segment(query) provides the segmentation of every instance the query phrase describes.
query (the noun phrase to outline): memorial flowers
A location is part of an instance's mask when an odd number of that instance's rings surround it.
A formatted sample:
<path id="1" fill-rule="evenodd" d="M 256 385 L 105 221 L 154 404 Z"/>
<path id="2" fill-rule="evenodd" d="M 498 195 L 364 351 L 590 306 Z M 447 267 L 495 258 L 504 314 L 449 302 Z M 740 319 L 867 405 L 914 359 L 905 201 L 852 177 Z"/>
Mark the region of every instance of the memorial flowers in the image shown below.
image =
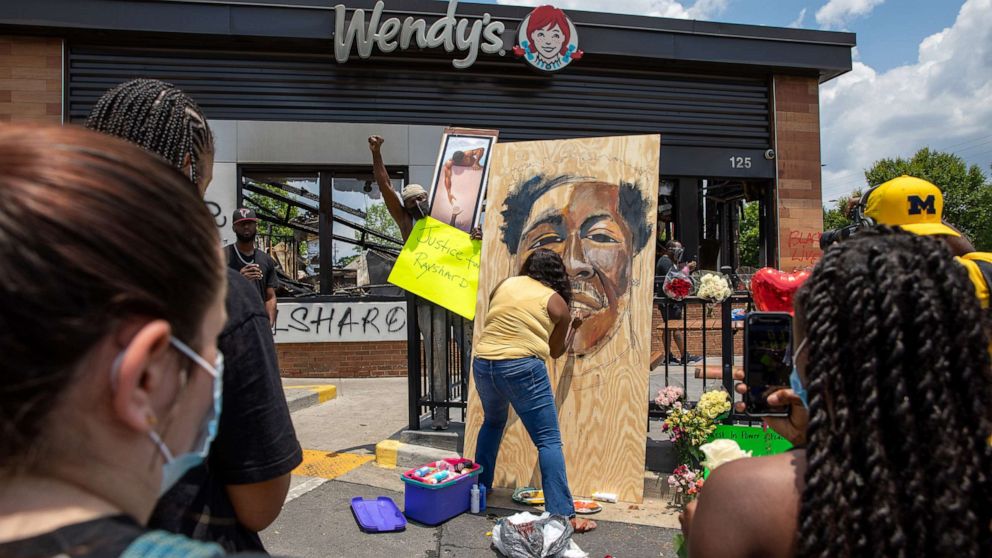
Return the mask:
<path id="1" fill-rule="evenodd" d="M 678 408 L 681 409 L 683 405 L 684 395 L 684 391 L 681 387 L 675 386 L 668 386 L 659 390 L 655 402 L 658 406 L 667 411 Z"/>
<path id="2" fill-rule="evenodd" d="M 691 469 L 685 465 L 679 465 L 668 478 L 668 484 L 673 493 L 682 495 L 680 499 L 686 502 L 690 501 L 696 497 L 704 482 L 701 471 Z"/>
<path id="3" fill-rule="evenodd" d="M 681 301 L 692 294 L 694 286 L 692 280 L 686 272 L 673 269 L 666 276 L 663 285 L 663 291 L 666 296 L 672 300 Z"/>
<path id="4" fill-rule="evenodd" d="M 723 276 L 716 273 L 709 272 L 703 274 L 699 280 L 699 287 L 695 295 L 712 303 L 721 303 L 731 296 L 733 292 L 727 279 Z"/>
<path id="5" fill-rule="evenodd" d="M 714 390 L 705 393 L 701 396 L 696 408 L 704 416 L 712 421 L 716 420 L 720 416 L 730 411 L 731 405 L 727 392 L 720 390 Z"/>
<path id="6" fill-rule="evenodd" d="M 704 454 L 705 458 L 701 464 L 712 472 L 718 467 L 728 462 L 747 457 L 751 457 L 752 451 L 743 451 L 736 441 L 727 439 L 718 439 L 700 446 L 700 451 Z"/>
<path id="7" fill-rule="evenodd" d="M 703 394 L 697 404 L 692 408 L 682 405 L 676 408 L 672 408 L 662 425 L 662 430 L 668 433 L 675 449 L 678 463 L 690 469 L 698 469 L 700 463 L 706 456 L 700 449 L 714 431 L 718 422 L 730 411 L 731 405 L 727 392 L 720 390 L 713 390 Z"/>

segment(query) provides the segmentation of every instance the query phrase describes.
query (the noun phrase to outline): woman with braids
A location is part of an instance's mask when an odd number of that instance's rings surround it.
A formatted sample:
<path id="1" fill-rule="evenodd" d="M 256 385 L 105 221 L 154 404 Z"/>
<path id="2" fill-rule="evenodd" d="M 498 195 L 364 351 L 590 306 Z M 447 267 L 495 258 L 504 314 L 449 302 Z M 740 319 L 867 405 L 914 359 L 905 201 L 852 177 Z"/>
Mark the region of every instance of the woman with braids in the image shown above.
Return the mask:
<path id="1" fill-rule="evenodd" d="M 225 303 L 228 319 L 218 339 L 218 347 L 227 357 L 224 387 L 225 413 L 221 416 L 219 432 L 206 464 L 193 468 L 160 499 L 149 525 L 200 540 L 218 542 L 228 551 L 265 550 L 258 533 L 277 519 L 289 488 L 291 471 L 303 460 L 283 391 L 267 311 L 253 282 L 243 275 L 254 268 L 245 266 L 242 272 L 226 269 L 228 289 Z M 201 195 L 206 191 L 213 173 L 214 144 L 210 129 L 200 107 L 185 93 L 171 84 L 151 79 L 136 79 L 109 90 L 97 103 L 85 125 L 98 131 L 118 136 L 157 154 L 196 184 Z M 202 287 L 196 281 L 182 280 L 184 287 L 191 292 Z M 141 214 L 157 208 L 150 203 Z M 174 214 L 171 218 L 182 221 L 182 214 Z"/>
<path id="2" fill-rule="evenodd" d="M 0 126 L 0 264 L 5 276 L 0 289 L 0 527 L 0 556 L 15 558 L 89 558 L 171 556 L 213 557 L 225 554 L 219 546 L 144 528 L 157 498 L 188 469 L 204 458 L 216 433 L 220 413 L 223 359 L 215 343 L 225 320 L 223 266 L 213 219 L 189 182 L 159 158 L 119 139 L 77 128 Z M 133 226 L 134 215 L 143 215 L 143 227 Z M 199 285 L 194 291 L 185 287 L 190 280 Z M 186 249 L 174 249 L 181 238 Z"/>
<path id="3" fill-rule="evenodd" d="M 479 482 L 491 490 L 499 448 L 507 419 L 508 407 L 512 406 L 537 447 L 547 512 L 570 517 L 575 531 L 584 532 L 596 527 L 594 522 L 575 519 L 574 503 L 569 489 L 555 402 L 545 362 L 548 358 L 557 358 L 566 352 L 581 321 L 571 317 L 569 308 L 572 298 L 572 289 L 561 257 L 551 250 L 539 249 L 528 256 L 521 267 L 519 275 L 505 279 L 493 290 L 481 334 L 477 342 L 473 368 L 474 383 L 481 400 L 485 417 L 478 436 L 475 459 L 483 467 Z"/>
<path id="4" fill-rule="evenodd" d="M 212 178 L 212 170 L 215 151 L 213 137 L 205 117 L 195 102 L 180 89 L 168 83 L 152 79 L 136 79 L 124 83 L 110 90 L 101 97 L 92 110 L 85 124 L 88 128 L 126 139 L 166 159 L 199 187 L 200 193 L 204 194 Z"/>
<path id="5" fill-rule="evenodd" d="M 953 262 L 945 245 L 937 239 L 882 227 L 859 234 L 828 249 L 797 297 L 795 326 L 797 387 L 775 401 L 793 403 L 789 418 L 770 425 L 805 446 L 785 454 L 734 461 L 719 468 L 708 479 L 696 506 L 683 518 L 691 556 L 841 557 L 854 556 L 927 556 L 992 557 L 992 381 L 987 331 L 967 273 Z"/>

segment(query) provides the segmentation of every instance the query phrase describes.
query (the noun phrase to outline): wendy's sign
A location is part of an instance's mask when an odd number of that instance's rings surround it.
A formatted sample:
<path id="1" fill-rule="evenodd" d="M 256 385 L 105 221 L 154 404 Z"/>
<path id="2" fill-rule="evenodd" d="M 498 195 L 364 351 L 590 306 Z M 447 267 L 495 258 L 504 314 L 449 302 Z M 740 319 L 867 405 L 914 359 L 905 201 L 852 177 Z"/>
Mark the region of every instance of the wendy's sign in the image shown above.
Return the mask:
<path id="1" fill-rule="evenodd" d="M 490 13 L 485 13 L 480 17 L 469 18 L 456 16 L 458 0 L 450 0 L 446 14 L 430 24 L 425 18 L 407 17 L 403 19 L 396 17 L 383 19 L 385 3 L 379 0 L 368 14 L 365 9 L 354 9 L 349 21 L 346 5 L 342 4 L 335 5 L 334 55 L 337 63 L 346 63 L 355 49 L 362 60 L 371 57 L 374 49 L 385 54 L 413 47 L 423 49 L 443 47 L 447 53 L 460 53 L 451 62 L 456 69 L 470 68 L 481 54 L 506 56 L 503 35 L 507 27 L 503 22 L 494 20 Z M 520 25 L 519 45 L 513 48 L 514 54 L 525 59 L 532 66 L 546 72 L 557 71 L 583 55 L 578 48 L 578 35 L 575 27 L 563 11 L 552 6 L 540 6 L 531 12 Z"/>
<path id="2" fill-rule="evenodd" d="M 550 5 L 543 5 L 536 8 L 524 19 L 518 31 L 518 46 L 514 47 L 513 52 L 518 57 L 522 57 L 532 66 L 542 71 L 553 72 L 561 69 L 584 55 L 578 48 L 578 32 L 570 19 L 562 10 Z"/>

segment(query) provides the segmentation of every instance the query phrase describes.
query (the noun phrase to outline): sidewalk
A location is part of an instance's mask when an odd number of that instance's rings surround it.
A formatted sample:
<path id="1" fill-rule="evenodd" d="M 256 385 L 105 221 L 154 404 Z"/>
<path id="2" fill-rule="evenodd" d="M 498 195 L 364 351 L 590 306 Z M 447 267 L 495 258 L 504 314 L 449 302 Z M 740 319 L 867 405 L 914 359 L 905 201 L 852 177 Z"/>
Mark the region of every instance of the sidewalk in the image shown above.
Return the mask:
<path id="1" fill-rule="evenodd" d="M 369 535 L 359 531 L 349 507 L 351 498 L 388 496 L 403 508 L 403 484 L 399 477 L 402 467 L 386 468 L 375 463 L 375 445 L 384 440 L 398 440 L 407 425 L 406 378 L 381 378 L 377 379 L 284 380 L 288 397 L 304 385 L 335 384 L 337 398 L 293 412 L 293 421 L 302 446 L 306 450 L 306 468 L 297 470 L 281 517 L 261 535 L 269 551 L 274 555 L 326 557 L 379 557 L 383 556 L 452 557 L 498 556 L 490 547 L 489 534 L 497 519 L 524 509 L 539 513 L 539 509 L 518 505 L 509 498 L 511 491 L 497 489 L 488 499 L 489 507 L 484 515 L 464 514 L 440 526 L 430 527 L 411 523 L 403 533 Z M 648 471 L 645 475 L 645 502 L 640 505 L 603 503 L 604 511 L 590 517 L 600 525 L 594 532 L 576 536 L 576 541 L 590 556 L 645 557 L 674 556 L 670 543 L 678 525 L 675 511 L 668 507 L 667 486 L 657 483 L 657 471 L 670 471 L 672 467 L 668 441 L 661 440 L 659 425 L 653 423 L 648 434 Z M 404 452 L 418 452 L 425 462 L 450 453 L 444 450 L 406 444 Z"/>

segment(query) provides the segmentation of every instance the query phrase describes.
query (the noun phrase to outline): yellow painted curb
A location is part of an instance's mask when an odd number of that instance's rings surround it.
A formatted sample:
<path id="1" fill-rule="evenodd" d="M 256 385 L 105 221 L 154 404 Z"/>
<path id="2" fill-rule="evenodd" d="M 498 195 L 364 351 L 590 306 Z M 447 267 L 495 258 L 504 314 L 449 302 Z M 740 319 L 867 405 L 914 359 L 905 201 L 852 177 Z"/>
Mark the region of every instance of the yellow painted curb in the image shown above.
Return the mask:
<path id="1" fill-rule="evenodd" d="M 314 384 L 311 385 L 284 386 L 284 390 L 307 390 L 317 395 L 317 404 L 321 404 L 325 402 L 336 398 L 337 393 L 337 389 L 335 385 L 327 384 Z"/>
<path id="2" fill-rule="evenodd" d="M 332 385 L 328 385 L 324 386 L 316 387 L 312 389 L 318 396 L 318 403 L 323 403 L 330 400 L 335 399 L 337 394 L 337 390 L 336 386 Z"/>
<path id="3" fill-rule="evenodd" d="M 375 457 L 377 465 L 388 468 L 396 468 L 398 452 L 401 442 L 394 440 L 384 440 L 376 445 Z"/>

